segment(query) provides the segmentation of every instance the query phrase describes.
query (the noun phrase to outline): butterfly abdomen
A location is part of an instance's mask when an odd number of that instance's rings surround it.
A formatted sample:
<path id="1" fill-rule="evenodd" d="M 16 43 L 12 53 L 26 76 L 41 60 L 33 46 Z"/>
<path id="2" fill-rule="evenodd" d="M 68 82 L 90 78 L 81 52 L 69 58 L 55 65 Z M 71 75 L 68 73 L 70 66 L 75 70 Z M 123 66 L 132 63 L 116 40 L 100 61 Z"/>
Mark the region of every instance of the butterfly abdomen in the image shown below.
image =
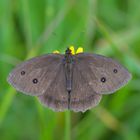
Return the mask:
<path id="1" fill-rule="evenodd" d="M 72 89 L 72 78 L 73 72 L 72 74 L 73 69 L 72 71 L 73 67 L 73 64 L 71 63 L 65 63 L 64 66 L 65 75 L 66 81 L 66 88 L 69 93 Z"/>

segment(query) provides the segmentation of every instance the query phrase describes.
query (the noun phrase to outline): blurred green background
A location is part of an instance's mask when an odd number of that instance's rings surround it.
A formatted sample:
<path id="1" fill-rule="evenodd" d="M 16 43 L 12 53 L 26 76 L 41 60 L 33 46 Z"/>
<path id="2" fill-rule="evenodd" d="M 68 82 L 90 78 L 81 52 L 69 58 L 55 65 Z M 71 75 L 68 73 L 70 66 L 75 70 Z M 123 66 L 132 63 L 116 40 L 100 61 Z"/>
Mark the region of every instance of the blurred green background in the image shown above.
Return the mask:
<path id="1" fill-rule="evenodd" d="M 0 0 L 0 140 L 53 140 L 57 139 L 62 140 L 130 140 L 140 140 L 140 58 L 140 2 L 137 0 L 69 0 L 58 0 L 60 1 L 52 0 Z M 64 112 L 57 113 L 40 105 L 36 98 L 17 93 L 7 82 L 6 79 L 8 74 L 19 62 L 32 57 L 57 50 L 63 53 L 68 45 L 82 46 L 85 52 L 96 53 L 111 57 L 120 61 L 132 73 L 133 77 L 129 84 L 114 94 L 109 95 L 102 98 L 100 105 L 84 113 Z"/>

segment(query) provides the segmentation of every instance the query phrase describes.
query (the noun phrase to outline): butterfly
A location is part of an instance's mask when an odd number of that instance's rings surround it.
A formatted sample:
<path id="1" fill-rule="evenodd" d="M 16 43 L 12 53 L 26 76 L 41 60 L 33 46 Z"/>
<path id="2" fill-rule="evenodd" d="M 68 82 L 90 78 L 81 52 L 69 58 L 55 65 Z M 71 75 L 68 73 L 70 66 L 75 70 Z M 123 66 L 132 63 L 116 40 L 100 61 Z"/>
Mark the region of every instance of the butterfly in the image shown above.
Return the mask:
<path id="1" fill-rule="evenodd" d="M 95 54 L 87 53 L 83 53 L 81 47 L 79 53 L 73 54 L 73 49 L 68 47 L 64 54 L 57 53 L 53 53 L 47 54 L 33 58 L 24 62 L 20 64 L 9 74 L 8 78 L 8 82 L 19 91 L 32 96 L 37 96 L 41 103 L 52 109 L 56 111 L 63 111 L 68 109 L 77 112 L 81 111 L 84 112 L 89 109 L 94 107 L 99 103 L 101 99 L 103 94 L 109 94 L 113 93 L 119 89 L 123 86 L 128 83 L 132 76 L 125 68 L 116 61 L 110 58 L 103 56 Z"/>

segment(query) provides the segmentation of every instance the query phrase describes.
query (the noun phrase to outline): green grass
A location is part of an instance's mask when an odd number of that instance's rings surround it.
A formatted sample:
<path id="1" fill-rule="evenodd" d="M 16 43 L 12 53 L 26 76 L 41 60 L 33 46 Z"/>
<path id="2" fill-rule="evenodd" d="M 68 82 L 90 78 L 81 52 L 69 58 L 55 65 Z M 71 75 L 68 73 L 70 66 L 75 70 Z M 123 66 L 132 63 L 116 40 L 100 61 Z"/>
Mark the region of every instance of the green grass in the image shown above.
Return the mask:
<path id="1" fill-rule="evenodd" d="M 21 139 L 38 140 L 53 140 L 57 139 L 68 140 L 103 140 L 107 139 L 120 140 L 140 140 L 140 85 L 139 87 L 140 80 L 140 27 L 140 4 L 138 0 L 131 1 L 127 0 L 122 1 L 120 0 L 115 1 L 109 0 L 88 0 L 66 1 L 62 0 L 58 1 L 50 0 L 44 0 L 40 1 L 34 0 L 18 0 L 20 1 L 1 0 L 0 3 L 0 139 L 9 140 Z M 85 113 L 76 113 L 68 111 L 64 112 L 55 112 L 41 105 L 35 97 L 26 96 L 21 93 L 17 93 L 6 81 L 8 74 L 17 63 L 24 60 L 41 54 L 53 52 L 54 50 L 58 50 L 63 53 L 69 45 L 82 46 L 86 52 L 97 53 L 117 59 L 132 73 L 133 77 L 129 84 L 114 94 L 103 97 L 99 106 Z"/>
<path id="2" fill-rule="evenodd" d="M 65 134 L 64 139 L 67 140 L 71 140 L 71 112 L 70 111 L 66 111 L 65 114 Z"/>

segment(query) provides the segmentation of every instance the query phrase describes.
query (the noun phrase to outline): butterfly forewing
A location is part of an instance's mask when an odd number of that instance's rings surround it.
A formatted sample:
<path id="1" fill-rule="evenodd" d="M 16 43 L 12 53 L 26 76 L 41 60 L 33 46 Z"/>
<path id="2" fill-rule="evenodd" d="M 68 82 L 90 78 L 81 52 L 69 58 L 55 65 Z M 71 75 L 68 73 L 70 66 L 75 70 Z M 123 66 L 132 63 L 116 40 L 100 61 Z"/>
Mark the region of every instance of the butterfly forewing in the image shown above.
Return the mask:
<path id="1" fill-rule="evenodd" d="M 61 64 L 58 71 L 57 72 L 56 76 L 55 77 L 52 82 L 43 95 L 38 96 L 39 100 L 45 105 L 51 108 L 56 111 L 65 111 L 63 110 L 68 109 L 68 93 L 66 89 L 66 82 L 64 68 L 63 64 Z"/>
<path id="2" fill-rule="evenodd" d="M 81 70 L 81 72 L 83 76 L 87 81 L 87 84 L 98 94 L 107 94 L 115 92 L 117 90 L 127 83 L 130 79 L 131 78 L 131 74 L 122 66 L 116 61 L 106 57 L 100 55 L 84 53 L 82 53 L 75 55 L 78 64 L 77 65 Z"/>
<path id="3" fill-rule="evenodd" d="M 14 86 L 17 90 L 29 95 L 34 95 L 32 96 L 38 95 L 42 95 L 50 85 L 56 76 L 57 72 L 60 68 L 60 64 L 62 63 L 63 55 L 57 54 L 48 54 L 46 55 L 40 56 L 29 60 L 24 62 L 16 67 L 10 74 L 8 78 L 9 83 Z"/>

